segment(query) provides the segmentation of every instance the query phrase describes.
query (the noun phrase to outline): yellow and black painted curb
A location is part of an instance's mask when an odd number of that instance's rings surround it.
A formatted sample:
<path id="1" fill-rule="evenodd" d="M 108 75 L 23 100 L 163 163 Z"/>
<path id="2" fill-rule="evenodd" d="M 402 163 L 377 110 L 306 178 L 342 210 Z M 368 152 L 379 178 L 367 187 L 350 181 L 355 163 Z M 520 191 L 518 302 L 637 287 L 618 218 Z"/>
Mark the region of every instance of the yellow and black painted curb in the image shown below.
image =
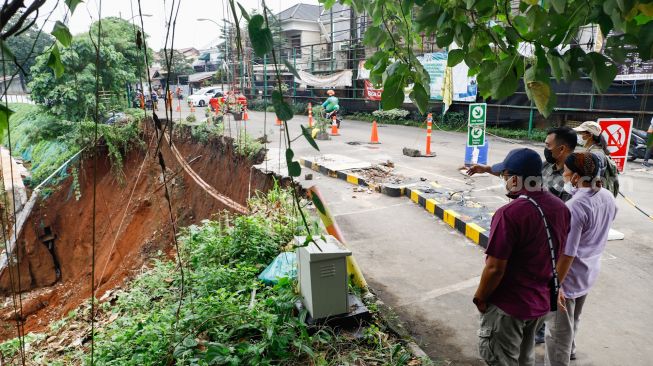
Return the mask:
<path id="1" fill-rule="evenodd" d="M 414 187 L 407 187 L 405 191 L 405 195 L 422 207 L 428 212 L 441 219 L 450 226 L 460 232 L 475 243 L 484 248 L 487 247 L 489 231 L 472 222 L 466 222 L 459 213 L 452 209 L 445 207 L 435 198 L 428 198 L 418 189 Z"/>
<path id="2" fill-rule="evenodd" d="M 346 170 L 340 171 L 331 170 L 315 162 L 304 159 L 300 159 L 300 164 L 312 170 L 331 177 L 343 180 L 351 184 L 369 188 L 377 192 L 393 197 L 400 197 L 405 195 L 405 189 L 408 185 L 378 184 L 372 183 L 367 181 L 363 178 L 356 175 L 352 174 Z"/>
<path id="3" fill-rule="evenodd" d="M 377 192 L 393 197 L 397 197 L 406 196 L 429 212 L 460 232 L 475 243 L 484 248 L 487 247 L 489 231 L 474 222 L 467 222 L 461 214 L 450 208 L 446 207 L 451 205 L 443 205 L 435 198 L 428 198 L 415 184 L 399 185 L 385 185 L 371 184 L 362 178 L 345 171 L 337 171 L 329 169 L 324 166 L 306 159 L 300 159 L 300 164 L 312 170 L 331 177 L 343 180 L 351 184 L 370 188 Z M 436 182 L 430 185 L 438 186 Z"/>

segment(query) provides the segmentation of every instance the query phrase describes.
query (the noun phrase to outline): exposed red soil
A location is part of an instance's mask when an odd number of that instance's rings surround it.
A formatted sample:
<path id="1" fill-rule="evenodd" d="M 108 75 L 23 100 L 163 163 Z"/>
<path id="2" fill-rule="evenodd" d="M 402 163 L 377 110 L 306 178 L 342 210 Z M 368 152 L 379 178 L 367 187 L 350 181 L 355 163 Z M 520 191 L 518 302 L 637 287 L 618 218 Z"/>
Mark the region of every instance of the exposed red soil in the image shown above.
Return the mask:
<path id="1" fill-rule="evenodd" d="M 94 170 L 92 157 L 86 157 L 79 174 L 79 184 L 82 196 L 78 202 L 75 198 L 72 177 L 67 178 L 48 198 L 37 203 L 19 239 L 21 290 L 32 290 L 23 294 L 23 319 L 26 332 L 43 330 L 51 322 L 64 316 L 90 297 L 91 285 L 93 218 L 93 194 Z M 171 221 L 162 181 L 161 169 L 157 159 L 153 158 L 153 144 L 146 159 L 146 149 L 133 148 L 124 159 L 124 183 L 120 183 L 111 169 L 111 165 L 105 150 L 100 153 L 97 168 L 95 231 L 96 241 L 95 269 L 96 297 L 100 298 L 104 292 L 119 285 L 139 271 L 156 252 L 161 251 L 172 255 L 172 238 Z M 181 133 L 174 138 L 175 144 L 192 169 L 219 192 L 242 204 L 246 203 L 249 192 L 266 191 L 273 185 L 273 178 L 251 168 L 254 161 L 236 155 L 229 139 L 213 139 L 205 144 L 190 140 L 189 133 Z M 161 148 L 164 156 L 174 216 L 178 227 L 200 222 L 227 207 L 209 195 L 187 176 L 164 142 Z M 17 336 L 11 297 L 7 297 L 0 313 L 0 340 Z M 47 226 L 56 237 L 53 248 L 60 266 L 61 279 L 57 280 L 53 258 L 41 239 Z M 0 293 L 7 294 L 9 287 L 9 272 L 5 271 L 0 280 Z M 146 135 L 143 140 L 150 141 L 152 135 Z M 137 179 L 142 164 L 142 175 Z"/>

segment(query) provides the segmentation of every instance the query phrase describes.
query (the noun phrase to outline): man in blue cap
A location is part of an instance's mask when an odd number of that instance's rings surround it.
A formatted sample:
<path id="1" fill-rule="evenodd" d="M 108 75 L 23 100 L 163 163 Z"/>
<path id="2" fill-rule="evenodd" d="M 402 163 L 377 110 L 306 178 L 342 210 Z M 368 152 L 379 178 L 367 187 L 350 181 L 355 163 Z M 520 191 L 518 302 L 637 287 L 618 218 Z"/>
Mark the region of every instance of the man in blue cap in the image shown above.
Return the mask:
<path id="1" fill-rule="evenodd" d="M 514 200 L 497 210 L 492 219 L 490 235 L 486 252 L 486 263 L 473 301 L 481 315 L 479 334 L 479 353 L 488 365 L 534 365 L 534 339 L 536 331 L 543 323 L 545 315 L 555 308 L 558 285 L 555 264 L 566 240 L 570 223 L 570 212 L 562 201 L 542 187 L 542 160 L 536 152 L 527 148 L 511 150 L 502 163 L 491 166 L 491 173 L 500 175 L 504 179 L 508 197 Z"/>

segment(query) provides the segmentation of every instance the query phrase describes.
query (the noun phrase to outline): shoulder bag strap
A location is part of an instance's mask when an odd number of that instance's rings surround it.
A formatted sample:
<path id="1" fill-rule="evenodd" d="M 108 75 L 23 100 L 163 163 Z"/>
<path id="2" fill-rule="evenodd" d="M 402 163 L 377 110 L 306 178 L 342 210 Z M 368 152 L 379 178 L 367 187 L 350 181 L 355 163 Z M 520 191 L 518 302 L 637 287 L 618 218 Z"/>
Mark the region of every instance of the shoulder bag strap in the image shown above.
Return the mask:
<path id="1" fill-rule="evenodd" d="M 547 239 L 549 247 L 551 259 L 552 266 L 553 270 L 552 271 L 555 289 L 556 294 L 558 293 L 560 286 L 556 267 L 556 263 L 555 252 L 551 232 L 546 218 L 543 211 L 538 203 L 532 198 L 525 195 L 520 195 L 519 198 L 525 199 L 531 202 L 537 209 L 544 223 L 544 225 L 547 235 Z"/>

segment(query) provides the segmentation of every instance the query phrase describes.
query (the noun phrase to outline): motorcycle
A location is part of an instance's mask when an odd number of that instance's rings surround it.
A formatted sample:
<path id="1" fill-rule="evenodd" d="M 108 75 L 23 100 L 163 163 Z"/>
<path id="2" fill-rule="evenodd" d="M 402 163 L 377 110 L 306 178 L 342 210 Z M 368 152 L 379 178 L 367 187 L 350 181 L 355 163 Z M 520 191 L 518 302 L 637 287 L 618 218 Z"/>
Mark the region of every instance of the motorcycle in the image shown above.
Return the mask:
<path id="1" fill-rule="evenodd" d="M 340 128 L 341 121 L 338 114 L 338 112 L 337 110 L 332 112 L 326 112 L 325 110 L 324 117 L 325 118 L 331 121 L 333 120 L 333 116 L 335 116 L 336 120 L 337 127 Z"/>
<path id="2" fill-rule="evenodd" d="M 627 160 L 631 162 L 637 159 L 643 159 L 647 148 L 647 142 L 648 136 L 646 131 L 635 129 L 633 129 L 631 135 L 630 143 Z"/>

